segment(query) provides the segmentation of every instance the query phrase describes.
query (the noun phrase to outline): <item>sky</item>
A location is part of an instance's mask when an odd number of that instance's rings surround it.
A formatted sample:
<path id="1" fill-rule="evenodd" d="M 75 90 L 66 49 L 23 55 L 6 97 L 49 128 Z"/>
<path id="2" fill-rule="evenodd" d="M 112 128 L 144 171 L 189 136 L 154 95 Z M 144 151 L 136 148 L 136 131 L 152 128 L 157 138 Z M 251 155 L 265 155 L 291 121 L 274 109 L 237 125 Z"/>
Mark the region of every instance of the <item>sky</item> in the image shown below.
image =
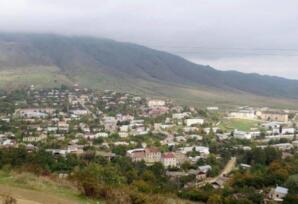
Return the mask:
<path id="1" fill-rule="evenodd" d="M 1 0 L 0 7 L 0 31 L 9 32 L 26 32 L 53 33 L 67 35 L 83 35 L 108 38 L 116 40 L 136 43 L 177 54 L 199 64 L 207 64 L 222 70 L 234 70 L 281 76 L 298 80 L 298 0 L 292 0 L 166 0 L 29 0 Z"/>

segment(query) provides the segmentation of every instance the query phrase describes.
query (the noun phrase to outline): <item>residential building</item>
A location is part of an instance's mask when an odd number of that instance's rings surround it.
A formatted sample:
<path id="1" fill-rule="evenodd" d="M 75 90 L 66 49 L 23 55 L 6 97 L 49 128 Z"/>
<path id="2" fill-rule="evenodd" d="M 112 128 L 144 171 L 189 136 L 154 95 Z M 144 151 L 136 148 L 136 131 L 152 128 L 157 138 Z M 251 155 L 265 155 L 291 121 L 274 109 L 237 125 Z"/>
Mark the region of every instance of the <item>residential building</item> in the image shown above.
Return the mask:
<path id="1" fill-rule="evenodd" d="M 283 187 L 277 186 L 276 188 L 272 189 L 271 190 L 269 194 L 269 198 L 277 202 L 282 202 L 285 197 L 286 197 L 288 193 L 288 189 Z"/>
<path id="2" fill-rule="evenodd" d="M 204 123 L 204 119 L 198 118 L 194 118 L 190 119 L 186 119 L 185 121 L 185 124 L 189 127 L 193 125 L 202 125 Z"/>
<path id="3" fill-rule="evenodd" d="M 177 161 L 175 153 L 171 152 L 166 152 L 168 153 L 163 153 L 161 159 L 162 164 L 166 167 L 176 167 L 177 165 Z"/>

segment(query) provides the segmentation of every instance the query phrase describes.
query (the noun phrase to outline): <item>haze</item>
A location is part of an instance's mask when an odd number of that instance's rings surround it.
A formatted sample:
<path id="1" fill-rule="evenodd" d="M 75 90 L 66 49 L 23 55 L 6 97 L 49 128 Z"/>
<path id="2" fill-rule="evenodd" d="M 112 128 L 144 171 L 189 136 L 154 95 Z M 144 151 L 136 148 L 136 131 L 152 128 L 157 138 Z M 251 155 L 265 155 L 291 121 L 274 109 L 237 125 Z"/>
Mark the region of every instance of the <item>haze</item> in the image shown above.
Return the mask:
<path id="1" fill-rule="evenodd" d="M 186 0 L 163 0 L 159 1 L 145 0 L 133 0 L 127 1 L 105 0 L 10 0 L 1 2 L 0 13 L 0 30 L 7 32 L 29 32 L 54 33 L 68 35 L 89 35 L 142 44 L 150 47 L 167 51 L 180 55 L 188 59 L 201 64 L 208 64 L 222 70 L 237 70 L 245 72 L 254 72 L 298 79 L 298 38 L 298 1 L 292 0 L 277 1 L 271 0 Z"/>

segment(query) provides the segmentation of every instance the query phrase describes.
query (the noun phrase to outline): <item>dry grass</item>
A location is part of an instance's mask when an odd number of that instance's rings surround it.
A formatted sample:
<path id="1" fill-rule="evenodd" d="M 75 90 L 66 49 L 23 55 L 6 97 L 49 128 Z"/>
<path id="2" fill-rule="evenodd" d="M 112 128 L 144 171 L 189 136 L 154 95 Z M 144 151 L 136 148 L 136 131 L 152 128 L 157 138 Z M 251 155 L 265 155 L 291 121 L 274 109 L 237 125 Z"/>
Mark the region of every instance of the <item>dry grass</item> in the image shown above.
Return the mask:
<path id="1" fill-rule="evenodd" d="M 9 195 L 18 200 L 18 204 L 35 204 L 39 203 L 48 204 L 73 204 L 88 203 L 93 204 L 98 202 L 94 202 L 96 201 L 86 199 L 86 198 L 81 196 L 79 192 L 71 183 L 66 180 L 46 177 L 38 177 L 32 174 L 28 173 L 17 173 L 13 172 L 9 173 L 8 172 L 0 171 L 0 195 Z M 102 202 L 97 201 L 101 204 Z"/>

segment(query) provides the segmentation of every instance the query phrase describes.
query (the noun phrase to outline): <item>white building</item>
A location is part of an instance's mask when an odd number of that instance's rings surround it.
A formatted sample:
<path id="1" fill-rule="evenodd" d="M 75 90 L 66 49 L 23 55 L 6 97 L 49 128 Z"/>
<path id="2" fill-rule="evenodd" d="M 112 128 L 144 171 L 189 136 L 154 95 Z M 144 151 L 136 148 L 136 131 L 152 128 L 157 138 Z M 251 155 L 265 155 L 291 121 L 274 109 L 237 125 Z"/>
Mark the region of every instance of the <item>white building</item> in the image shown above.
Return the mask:
<path id="1" fill-rule="evenodd" d="M 270 198 L 275 201 L 280 202 L 281 202 L 284 200 L 282 199 L 286 197 L 288 193 L 288 189 L 283 187 L 278 186 L 274 189 L 271 189 L 270 193 L 269 194 L 269 198 Z"/>
<path id="2" fill-rule="evenodd" d="M 172 118 L 175 119 L 179 119 L 177 120 L 182 119 L 183 119 L 189 116 L 191 114 L 188 112 L 185 112 L 181 113 L 176 113 L 172 114 Z"/>
<path id="3" fill-rule="evenodd" d="M 104 132 L 100 132 L 96 134 L 96 138 L 97 137 L 107 138 L 108 137 L 108 133 Z"/>
<path id="4" fill-rule="evenodd" d="M 255 112 L 251 110 L 239 110 L 241 111 L 232 112 L 230 113 L 230 117 L 240 119 L 255 119 L 256 117 Z"/>
<path id="5" fill-rule="evenodd" d="M 183 147 L 179 148 L 179 151 L 184 154 L 185 154 L 189 152 L 195 151 L 198 152 L 203 155 L 207 155 L 211 152 L 209 152 L 209 147 L 201 146 L 191 146 L 189 147 Z"/>
<path id="6" fill-rule="evenodd" d="M 77 110 L 72 110 L 71 113 L 74 113 L 72 114 L 80 116 L 87 115 L 88 115 L 88 111 L 83 109 L 75 109 Z"/>
<path id="7" fill-rule="evenodd" d="M 233 137 L 239 139 L 246 139 L 250 140 L 252 137 L 251 133 L 242 131 L 235 130 L 233 134 Z"/>
<path id="8" fill-rule="evenodd" d="M 207 110 L 210 111 L 215 111 L 219 110 L 219 108 L 215 106 L 214 106 L 207 107 Z"/>
<path id="9" fill-rule="evenodd" d="M 185 122 L 188 127 L 192 126 L 193 125 L 202 125 L 204 123 L 204 119 L 198 118 L 194 118 L 190 119 L 186 119 Z"/>
<path id="10" fill-rule="evenodd" d="M 150 107 L 154 107 L 165 106 L 165 101 L 163 100 L 153 99 L 148 101 L 148 106 Z"/>
<path id="11" fill-rule="evenodd" d="M 176 167 L 177 165 L 177 160 L 175 154 L 171 152 L 167 152 L 169 153 L 164 153 L 162 156 L 161 160 L 162 164 L 166 167 Z"/>

